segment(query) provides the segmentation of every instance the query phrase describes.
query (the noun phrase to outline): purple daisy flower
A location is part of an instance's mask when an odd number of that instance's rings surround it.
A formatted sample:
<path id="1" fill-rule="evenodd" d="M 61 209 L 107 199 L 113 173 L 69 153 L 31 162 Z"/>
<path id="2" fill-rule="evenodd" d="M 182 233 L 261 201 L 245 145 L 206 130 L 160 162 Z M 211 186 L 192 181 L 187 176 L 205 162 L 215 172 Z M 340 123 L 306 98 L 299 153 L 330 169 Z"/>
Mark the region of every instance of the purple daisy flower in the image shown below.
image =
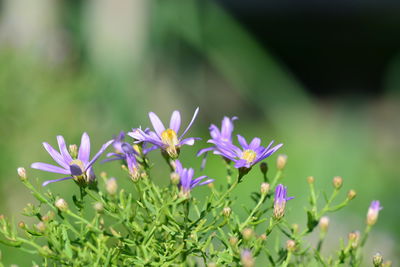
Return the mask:
<path id="1" fill-rule="evenodd" d="M 191 127 L 194 121 L 198 114 L 199 108 L 197 108 L 188 126 L 178 138 L 178 133 L 180 129 L 181 123 L 181 116 L 179 111 L 173 111 L 170 121 L 169 128 L 166 129 L 164 125 L 156 114 L 152 112 L 149 113 L 149 117 L 155 131 L 156 132 L 151 131 L 147 133 L 139 128 L 132 130 L 134 131 L 127 134 L 137 140 L 136 143 L 146 142 L 154 145 L 159 148 L 163 151 L 167 153 L 171 158 L 175 159 L 179 156 L 180 147 L 184 145 L 193 145 L 196 139 L 197 140 L 201 138 L 192 138 L 194 137 L 183 139 L 183 138 L 187 132 Z"/>
<path id="2" fill-rule="evenodd" d="M 43 146 L 50 155 L 61 167 L 55 166 L 50 164 L 38 162 L 32 164 L 31 168 L 37 169 L 49 172 L 63 174 L 68 176 L 63 178 L 45 181 L 42 185 L 44 186 L 54 182 L 70 179 L 74 179 L 78 182 L 84 182 L 85 184 L 94 181 L 95 177 L 92 166 L 110 144 L 115 140 L 111 140 L 104 144 L 95 156 L 90 161 L 90 139 L 87 133 L 83 133 L 77 157 L 73 158 L 68 151 L 63 136 L 57 136 L 58 145 L 59 145 L 60 152 L 56 151 L 53 147 L 46 142 L 43 143 Z"/>
<path id="3" fill-rule="evenodd" d="M 281 184 L 280 184 L 276 187 L 275 191 L 274 202 L 274 211 L 273 209 L 274 218 L 279 219 L 283 217 L 284 216 L 286 203 L 289 200 L 293 199 L 295 197 L 287 197 L 287 187 L 285 187 Z"/>
<path id="4" fill-rule="evenodd" d="M 221 131 L 216 125 L 212 124 L 209 128 L 211 139 L 208 141 L 212 140 L 215 142 L 220 143 L 224 143 L 232 144 L 232 133 L 234 128 L 233 121 L 238 119 L 239 118 L 235 117 L 230 118 L 225 116 L 222 121 L 221 126 Z M 199 156 L 210 151 L 216 150 L 218 146 L 212 146 L 212 147 L 201 149 L 197 154 L 197 156 Z"/>
<path id="5" fill-rule="evenodd" d="M 179 175 L 180 181 L 178 186 L 180 187 L 182 196 L 187 197 L 189 196 L 192 189 L 197 186 L 204 185 L 208 184 L 214 181 L 214 179 L 209 179 L 205 181 L 202 182 L 203 179 L 207 178 L 207 176 L 201 176 L 197 178 L 193 179 L 194 173 L 194 172 L 193 168 L 184 168 L 179 160 L 175 160 L 175 172 Z"/>
<path id="6" fill-rule="evenodd" d="M 367 217 L 367 224 L 371 226 L 375 224 L 378 218 L 379 212 L 379 211 L 384 208 L 380 206 L 380 202 L 378 201 L 372 201 L 368 210 Z"/>
<path id="7" fill-rule="evenodd" d="M 249 145 L 243 136 L 237 135 L 239 143 L 242 147 L 242 149 L 236 146 L 231 143 L 223 142 L 216 140 L 212 139 L 207 142 L 212 143 L 216 146 L 213 153 L 224 157 L 234 162 L 235 162 L 235 168 L 241 168 L 250 169 L 254 165 L 261 161 L 270 156 L 280 148 L 284 144 L 279 144 L 271 148 L 274 141 L 271 141 L 267 148 L 260 145 L 261 141 L 260 138 L 254 138 Z"/>

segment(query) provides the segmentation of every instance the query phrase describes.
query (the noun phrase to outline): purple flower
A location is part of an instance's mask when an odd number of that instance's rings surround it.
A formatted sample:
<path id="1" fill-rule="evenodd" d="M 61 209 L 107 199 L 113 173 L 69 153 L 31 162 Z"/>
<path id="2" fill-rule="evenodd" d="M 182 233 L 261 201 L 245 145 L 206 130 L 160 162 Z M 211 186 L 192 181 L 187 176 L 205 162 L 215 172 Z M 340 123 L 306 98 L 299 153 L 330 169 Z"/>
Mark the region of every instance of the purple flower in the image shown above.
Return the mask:
<path id="1" fill-rule="evenodd" d="M 207 178 L 207 176 L 201 176 L 197 178 L 193 179 L 194 173 L 194 172 L 193 168 L 184 168 L 179 160 L 175 160 L 175 171 L 179 176 L 180 179 L 179 186 L 181 190 L 181 195 L 185 197 L 189 196 L 192 189 L 197 186 L 204 185 L 208 184 L 214 181 L 213 179 L 209 179 L 205 181 L 202 182 L 203 179 Z"/>
<path id="2" fill-rule="evenodd" d="M 379 211 L 384 208 L 380 206 L 380 202 L 378 201 L 372 201 L 368 210 L 367 217 L 367 224 L 371 226 L 375 224 L 378 218 L 379 212 Z"/>
<path id="3" fill-rule="evenodd" d="M 46 142 L 42 143 L 46 150 L 54 160 L 60 167 L 45 163 L 37 162 L 32 164 L 31 168 L 37 169 L 49 172 L 63 174 L 68 176 L 63 178 L 46 181 L 41 185 L 45 186 L 50 183 L 74 178 L 78 182 L 86 184 L 90 182 L 94 181 L 95 177 L 92 166 L 110 144 L 115 140 L 111 140 L 104 144 L 96 155 L 90 160 L 90 140 L 87 133 L 83 133 L 77 157 L 73 158 L 68 151 L 63 136 L 57 136 L 58 145 L 59 145 L 60 152 L 56 151 L 53 147 Z"/>
<path id="4" fill-rule="evenodd" d="M 238 134 L 238 140 L 243 149 L 241 149 L 231 143 L 224 142 L 212 139 L 207 142 L 212 143 L 216 146 L 213 153 L 224 157 L 234 162 L 235 162 L 235 168 L 241 168 L 250 169 L 252 166 L 270 156 L 280 148 L 284 144 L 279 144 L 271 148 L 273 141 L 266 147 L 260 145 L 261 141 L 260 138 L 254 138 L 249 145 L 246 141 L 245 138 Z"/>
<path id="5" fill-rule="evenodd" d="M 287 197 L 287 187 L 285 187 L 281 184 L 280 184 L 276 187 L 275 191 L 274 202 L 274 211 L 273 209 L 274 218 L 279 219 L 283 217 L 284 216 L 286 203 L 289 200 L 294 198 L 292 197 Z"/>
<path id="6" fill-rule="evenodd" d="M 221 126 L 221 130 L 219 130 L 217 126 L 213 124 L 209 127 L 210 135 L 212 139 L 208 141 L 212 140 L 216 143 L 224 143 L 232 144 L 232 133 L 234 128 L 233 121 L 237 119 L 237 117 L 234 117 L 230 118 L 225 116 L 222 121 Z M 205 153 L 210 151 L 217 150 L 217 146 L 212 146 L 212 147 L 202 149 L 197 153 L 197 157 Z"/>
<path id="7" fill-rule="evenodd" d="M 188 126 L 178 138 L 178 133 L 180 129 L 181 123 L 181 116 L 179 111 L 173 111 L 170 121 L 169 128 L 166 129 L 164 125 L 156 114 L 152 112 L 149 113 L 149 117 L 155 131 L 151 131 L 147 133 L 139 128 L 132 130 L 134 131 L 127 134 L 136 140 L 136 143 L 146 142 L 154 145 L 159 148 L 163 151 L 167 153 L 171 158 L 175 159 L 179 156 L 180 147 L 184 145 L 193 145 L 195 140 L 197 140 L 200 138 L 192 138 L 194 137 L 183 139 L 183 138 L 192 125 L 198 113 L 199 109 L 198 107 L 194 113 L 193 117 Z"/>

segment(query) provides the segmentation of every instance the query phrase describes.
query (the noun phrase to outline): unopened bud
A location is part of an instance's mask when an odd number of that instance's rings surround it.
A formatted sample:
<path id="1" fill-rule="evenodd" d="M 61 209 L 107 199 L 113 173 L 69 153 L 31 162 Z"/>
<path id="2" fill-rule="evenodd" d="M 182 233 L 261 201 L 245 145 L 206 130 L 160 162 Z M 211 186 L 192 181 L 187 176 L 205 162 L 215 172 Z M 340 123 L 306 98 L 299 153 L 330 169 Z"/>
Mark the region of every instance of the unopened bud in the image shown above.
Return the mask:
<path id="1" fill-rule="evenodd" d="M 238 238 L 234 236 L 231 236 L 229 239 L 229 244 L 230 242 L 231 246 L 235 246 L 237 244 L 238 240 Z"/>
<path id="2" fill-rule="evenodd" d="M 379 213 L 379 212 L 382 208 L 379 201 L 372 201 L 369 207 L 367 215 L 367 224 L 370 226 L 374 225 L 377 221 Z"/>
<path id="3" fill-rule="evenodd" d="M 293 233 L 295 234 L 298 233 L 299 229 L 299 225 L 297 224 L 292 224 L 291 228 Z"/>
<path id="4" fill-rule="evenodd" d="M 276 164 L 277 162 L 277 169 L 279 170 L 283 170 L 285 168 L 287 161 L 287 155 L 284 155 L 282 154 L 278 156 L 277 160 Z"/>
<path id="5" fill-rule="evenodd" d="M 286 245 L 287 250 L 290 251 L 294 251 L 296 246 L 296 244 L 294 240 L 287 240 Z"/>
<path id="6" fill-rule="evenodd" d="M 352 190 L 350 190 L 347 195 L 347 198 L 350 200 L 354 199 L 356 196 L 356 191 Z"/>
<path id="7" fill-rule="evenodd" d="M 35 226 L 38 231 L 43 233 L 46 229 L 46 227 L 45 223 L 41 221 L 42 222 L 37 223 Z"/>
<path id="8" fill-rule="evenodd" d="M 243 239 L 248 240 L 252 238 L 254 234 L 254 233 L 253 229 L 249 228 L 245 228 L 242 232 Z"/>
<path id="9" fill-rule="evenodd" d="M 339 189 L 341 188 L 343 184 L 343 180 L 342 177 L 338 176 L 335 176 L 333 179 L 333 184 L 334 188 Z"/>
<path id="10" fill-rule="evenodd" d="M 214 186 L 214 183 L 211 183 L 207 184 L 207 185 L 211 190 Z"/>
<path id="11" fill-rule="evenodd" d="M 329 218 L 326 216 L 323 217 L 322 216 L 319 222 L 319 226 L 322 232 L 327 232 L 329 224 Z"/>
<path id="12" fill-rule="evenodd" d="M 260 187 L 260 191 L 262 195 L 265 195 L 269 192 L 270 188 L 270 184 L 268 183 L 264 183 L 266 182 L 262 183 Z"/>
<path id="13" fill-rule="evenodd" d="M 20 166 L 17 170 L 17 172 L 21 180 L 24 181 L 27 179 L 27 176 L 25 168 L 21 167 Z"/>
<path id="14" fill-rule="evenodd" d="M 178 173 L 176 172 L 172 172 L 170 176 L 171 182 L 172 184 L 177 185 L 178 185 L 180 181 L 180 177 Z"/>
<path id="15" fill-rule="evenodd" d="M 21 220 L 18 224 L 18 227 L 22 229 L 25 229 L 26 226 L 24 222 L 22 221 Z"/>
<path id="16" fill-rule="evenodd" d="M 352 247 L 354 248 L 358 246 L 358 242 L 360 237 L 360 232 L 358 231 L 353 231 L 355 232 L 350 232 L 348 235 L 348 239 L 351 244 Z"/>
<path id="17" fill-rule="evenodd" d="M 309 176 L 307 177 L 307 181 L 309 184 L 313 184 L 315 180 L 313 176 Z"/>
<path id="18" fill-rule="evenodd" d="M 100 202 L 96 202 L 95 204 L 94 202 L 93 208 L 94 208 L 96 212 L 101 213 L 104 211 L 104 207 L 102 203 Z"/>
<path id="19" fill-rule="evenodd" d="M 63 199 L 62 198 L 58 199 L 55 203 L 55 206 L 61 211 L 67 211 L 68 209 L 68 205 L 66 201 Z"/>
<path id="20" fill-rule="evenodd" d="M 243 266 L 246 267 L 253 267 L 255 265 L 255 261 L 250 250 L 243 250 L 241 253 L 241 261 Z"/>
<path id="21" fill-rule="evenodd" d="M 266 175 L 266 174 L 268 170 L 268 164 L 266 162 L 262 162 L 260 165 L 260 169 L 263 174 Z"/>
<path id="22" fill-rule="evenodd" d="M 103 180 L 107 180 L 107 176 L 108 176 L 106 172 L 102 171 L 101 173 L 100 171 L 100 176 Z"/>
<path id="23" fill-rule="evenodd" d="M 380 267 L 382 265 L 383 261 L 383 257 L 379 252 L 377 253 L 373 256 L 372 262 L 373 260 L 373 265 L 376 267 Z"/>
<path id="24" fill-rule="evenodd" d="M 267 235 L 266 234 L 262 234 L 258 237 L 262 240 L 265 241 L 267 239 Z"/>
<path id="25" fill-rule="evenodd" d="M 72 144 L 70 145 L 69 146 L 69 150 L 70 154 L 73 159 L 76 159 L 78 155 L 78 148 L 76 144 Z"/>
<path id="26" fill-rule="evenodd" d="M 118 185 L 116 180 L 115 178 L 111 178 L 107 180 L 106 185 L 106 190 L 110 195 L 114 195 L 116 194 L 118 189 Z"/>
<path id="27" fill-rule="evenodd" d="M 222 212 L 225 217 L 229 217 L 231 215 L 231 211 L 232 211 L 230 207 L 224 207 Z"/>

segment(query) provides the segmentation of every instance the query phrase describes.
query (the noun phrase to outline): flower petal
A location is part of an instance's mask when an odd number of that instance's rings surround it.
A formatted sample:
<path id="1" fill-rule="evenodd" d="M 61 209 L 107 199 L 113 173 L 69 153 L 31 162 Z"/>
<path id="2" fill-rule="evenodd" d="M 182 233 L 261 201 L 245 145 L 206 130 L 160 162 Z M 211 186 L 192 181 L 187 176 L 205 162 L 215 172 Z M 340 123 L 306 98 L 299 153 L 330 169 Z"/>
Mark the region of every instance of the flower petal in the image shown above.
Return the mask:
<path id="1" fill-rule="evenodd" d="M 113 140 L 109 140 L 108 142 L 104 144 L 94 157 L 92 159 L 85 167 L 85 169 L 87 169 L 94 164 L 94 163 L 101 155 L 107 148 L 110 145 L 115 141 Z"/>
<path id="2" fill-rule="evenodd" d="M 243 159 L 239 159 L 241 160 L 236 160 L 235 163 L 234 167 L 236 168 L 247 167 L 247 161 Z"/>
<path id="3" fill-rule="evenodd" d="M 82 161 L 85 165 L 89 162 L 90 156 L 90 139 L 87 133 L 85 132 L 84 132 L 81 139 L 81 143 L 79 149 L 78 155 L 78 159 Z"/>
<path id="4" fill-rule="evenodd" d="M 179 144 L 180 146 L 187 145 L 191 146 L 194 145 L 195 140 L 201 140 L 201 138 L 196 138 L 192 137 L 190 138 L 183 139 L 181 142 L 180 140 Z"/>
<path id="5" fill-rule="evenodd" d="M 254 137 L 249 146 L 249 150 L 250 149 L 254 150 L 259 147 L 261 143 L 261 139 L 256 137 Z"/>
<path id="6" fill-rule="evenodd" d="M 64 159 L 60 153 L 56 151 L 53 147 L 46 142 L 43 142 L 43 145 L 46 150 L 50 155 L 58 164 L 64 168 L 68 168 L 68 164 L 64 161 Z"/>
<path id="7" fill-rule="evenodd" d="M 244 137 L 240 135 L 237 135 L 238 140 L 240 144 L 243 148 L 244 150 L 248 149 L 249 146 L 248 145 Z"/>
<path id="8" fill-rule="evenodd" d="M 197 107 L 192 118 L 192 119 L 187 127 L 180 137 L 179 139 L 180 141 L 183 137 L 191 127 L 195 120 L 197 116 L 199 111 L 199 107 Z"/>
<path id="9" fill-rule="evenodd" d="M 65 162 L 71 162 L 72 160 L 72 158 L 68 151 L 66 147 L 65 141 L 63 137 L 64 136 L 58 135 L 57 138 L 58 143 L 61 154 L 63 157 Z"/>
<path id="10" fill-rule="evenodd" d="M 206 148 L 199 150 L 197 154 L 195 155 L 198 157 L 203 154 L 207 152 L 211 151 L 215 149 L 215 147 L 208 147 L 210 148 Z"/>
<path id="11" fill-rule="evenodd" d="M 159 118 L 154 112 L 150 112 L 149 115 L 149 117 L 154 129 L 159 137 L 161 137 L 162 132 L 166 129 L 165 128 L 163 124 Z"/>
<path id="12" fill-rule="evenodd" d="M 71 165 L 70 166 L 70 174 L 73 176 L 79 176 L 83 174 L 82 170 L 78 165 L 74 164 L 73 164 Z"/>
<path id="13" fill-rule="evenodd" d="M 57 173 L 69 175 L 70 173 L 70 171 L 62 168 L 60 167 L 45 163 L 37 162 L 32 164 L 31 163 L 31 168 L 38 169 L 44 171 L 55 173 Z"/>
<path id="14" fill-rule="evenodd" d="M 181 122 L 181 116 L 179 111 L 174 111 L 172 114 L 170 122 L 170 124 L 169 128 L 173 130 L 174 130 L 177 134 L 180 128 Z"/>
<path id="15" fill-rule="evenodd" d="M 47 186 L 48 184 L 60 181 L 72 179 L 72 177 L 70 176 L 62 178 L 51 180 L 49 180 L 42 183 L 42 186 Z"/>

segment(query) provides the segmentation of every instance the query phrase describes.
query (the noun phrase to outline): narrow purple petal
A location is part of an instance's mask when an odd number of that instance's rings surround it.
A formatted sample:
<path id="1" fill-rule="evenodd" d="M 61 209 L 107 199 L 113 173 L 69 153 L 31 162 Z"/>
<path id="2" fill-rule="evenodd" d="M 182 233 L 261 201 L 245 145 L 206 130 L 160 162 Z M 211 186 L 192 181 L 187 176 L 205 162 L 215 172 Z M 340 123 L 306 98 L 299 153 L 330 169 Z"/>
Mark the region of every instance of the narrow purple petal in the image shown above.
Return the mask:
<path id="1" fill-rule="evenodd" d="M 194 145 L 195 140 L 201 140 L 201 138 L 196 138 L 190 137 L 192 138 L 188 138 L 184 139 L 181 141 L 179 143 L 180 146 L 187 145 L 191 146 Z"/>
<path id="2" fill-rule="evenodd" d="M 70 166 L 70 174 L 73 176 L 79 176 L 83 174 L 82 170 L 78 165 L 74 164 L 73 164 L 71 165 Z"/>
<path id="3" fill-rule="evenodd" d="M 199 107 L 197 107 L 192 118 L 192 119 L 187 127 L 180 137 L 179 139 L 180 141 L 191 127 L 195 120 L 197 116 L 199 111 Z"/>
<path id="4" fill-rule="evenodd" d="M 148 148 L 143 148 L 143 154 L 145 155 L 151 151 L 152 151 L 158 148 L 159 147 L 154 145 Z"/>
<path id="5" fill-rule="evenodd" d="M 212 138 L 213 139 L 219 139 L 221 136 L 221 134 L 218 128 L 218 127 L 213 124 L 211 124 L 209 128 L 210 134 L 210 135 Z"/>
<path id="6" fill-rule="evenodd" d="M 42 186 L 47 186 L 48 184 L 60 181 L 72 179 L 72 178 L 70 175 L 69 177 L 59 178 L 60 179 L 49 180 L 42 183 Z"/>
<path id="7" fill-rule="evenodd" d="M 259 147 L 261 143 L 261 139 L 256 137 L 251 141 L 251 142 L 249 146 L 249 150 L 250 149 L 254 150 Z"/>
<path id="8" fill-rule="evenodd" d="M 92 158 L 92 160 L 84 167 L 87 169 L 94 164 L 94 163 L 101 155 L 107 148 L 108 146 L 114 142 L 114 140 L 111 140 L 109 141 L 103 145 L 96 155 Z"/>
<path id="9" fill-rule="evenodd" d="M 85 132 L 84 132 L 81 139 L 81 143 L 79 149 L 78 155 L 78 159 L 82 161 L 85 165 L 89 162 L 90 156 L 90 139 L 87 133 Z"/>
<path id="10" fill-rule="evenodd" d="M 236 160 L 234 167 L 236 168 L 247 167 L 247 161 L 243 159 L 239 159 L 241 160 Z"/>
<path id="11" fill-rule="evenodd" d="M 199 185 L 202 186 L 200 185 L 205 185 L 211 183 L 215 181 L 214 179 L 209 179 L 205 181 L 200 183 Z"/>
<path id="12" fill-rule="evenodd" d="M 248 145 L 244 137 L 240 135 L 237 135 L 238 140 L 241 146 L 242 146 L 244 150 L 248 149 Z"/>
<path id="13" fill-rule="evenodd" d="M 60 153 L 55 150 L 52 146 L 45 142 L 43 142 L 43 145 L 46 150 L 50 155 L 58 164 L 64 168 L 68 168 L 68 164 L 64 161 L 64 159 Z"/>
<path id="14" fill-rule="evenodd" d="M 208 177 L 204 175 L 205 176 L 201 176 L 197 178 L 192 180 L 191 183 L 191 188 L 193 188 L 198 185 L 201 181 L 202 180 Z"/>
<path id="15" fill-rule="evenodd" d="M 59 135 L 57 138 L 58 143 L 61 154 L 63 157 L 65 162 L 69 162 L 68 163 L 72 161 L 72 158 L 69 153 L 66 146 L 65 141 L 63 137 L 64 136 Z"/>
<path id="16" fill-rule="evenodd" d="M 181 116 L 179 111 L 174 111 L 172 114 L 170 122 L 170 124 L 169 128 L 173 130 L 177 133 L 178 133 L 180 128 L 181 122 Z"/>
<path id="17" fill-rule="evenodd" d="M 215 149 L 215 147 L 208 147 L 210 148 L 205 148 L 198 151 L 197 155 L 196 155 L 197 157 L 207 152 L 211 151 Z"/>
<path id="18" fill-rule="evenodd" d="M 149 117 L 154 129 L 159 137 L 161 137 L 162 132 L 166 129 L 165 128 L 163 124 L 159 118 L 154 112 L 150 112 L 149 115 Z"/>
<path id="19" fill-rule="evenodd" d="M 45 163 L 37 162 L 32 164 L 31 163 L 31 168 L 38 169 L 44 171 L 55 173 L 57 173 L 69 175 L 70 173 L 70 171 L 53 165 Z"/>

